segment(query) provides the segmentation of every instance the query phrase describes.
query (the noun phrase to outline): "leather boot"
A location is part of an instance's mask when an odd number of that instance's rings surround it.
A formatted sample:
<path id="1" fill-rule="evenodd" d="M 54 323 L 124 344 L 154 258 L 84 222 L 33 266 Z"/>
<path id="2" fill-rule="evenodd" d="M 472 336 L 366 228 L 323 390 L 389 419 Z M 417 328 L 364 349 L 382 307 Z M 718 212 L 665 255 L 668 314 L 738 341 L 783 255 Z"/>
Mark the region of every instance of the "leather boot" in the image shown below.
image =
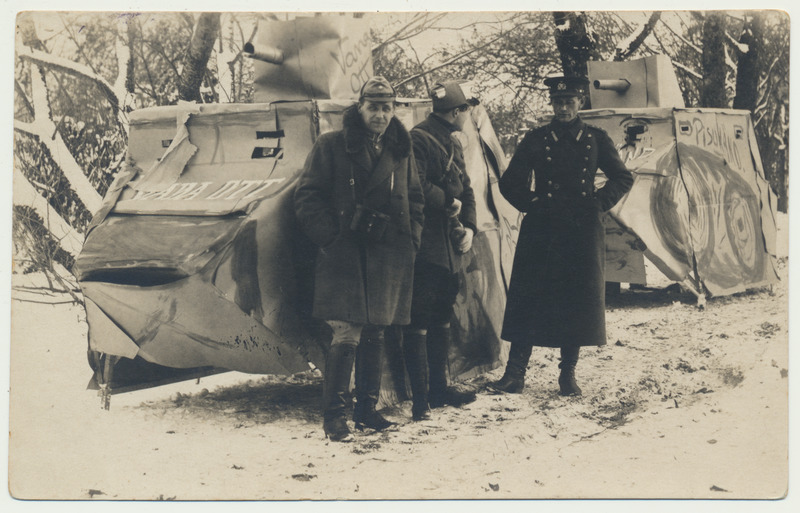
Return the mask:
<path id="1" fill-rule="evenodd" d="M 355 354 L 355 346 L 348 344 L 336 344 L 331 346 L 326 360 L 323 391 L 323 428 L 326 435 L 331 441 L 346 442 L 352 441 L 352 436 L 346 422 L 347 397 Z"/>
<path id="2" fill-rule="evenodd" d="M 383 359 L 383 335 L 381 331 L 375 330 L 371 327 L 365 327 L 362 337 L 356 351 L 356 376 L 356 404 L 354 408 L 353 418 L 356 429 L 361 430 L 369 428 L 379 431 L 396 424 L 389 421 L 375 410 L 379 399 Z"/>
<path id="3" fill-rule="evenodd" d="M 427 349 L 429 376 L 429 388 L 428 403 L 431 408 L 437 408 L 445 405 L 460 406 L 476 401 L 476 392 L 463 391 L 447 386 L 447 375 L 448 355 L 451 338 L 450 326 L 435 326 L 428 329 L 427 344 Z"/>
<path id="4" fill-rule="evenodd" d="M 426 334 L 419 331 L 404 330 L 403 337 L 403 350 L 406 369 L 408 374 L 412 392 L 412 421 L 429 420 L 428 389 L 428 364 Z"/>
<path id="5" fill-rule="evenodd" d="M 524 380 L 532 349 L 532 345 L 516 342 L 512 342 L 507 363 L 504 374 L 500 380 L 490 383 L 489 388 L 495 391 L 509 393 L 522 393 L 524 386 Z"/>
<path id="6" fill-rule="evenodd" d="M 558 382 L 560 389 L 560 395 L 567 396 L 581 395 L 582 392 L 576 383 L 574 371 L 578 360 L 580 346 L 565 346 L 561 348 L 561 361 L 559 365 L 561 371 Z"/>

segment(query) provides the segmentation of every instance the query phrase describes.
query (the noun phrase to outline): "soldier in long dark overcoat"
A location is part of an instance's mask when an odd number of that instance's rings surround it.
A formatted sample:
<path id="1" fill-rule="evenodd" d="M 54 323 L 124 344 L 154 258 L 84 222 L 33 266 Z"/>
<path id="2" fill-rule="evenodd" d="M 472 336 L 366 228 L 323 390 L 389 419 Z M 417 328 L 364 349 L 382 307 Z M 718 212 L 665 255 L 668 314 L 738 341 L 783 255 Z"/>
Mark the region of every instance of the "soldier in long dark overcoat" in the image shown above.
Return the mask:
<path id="1" fill-rule="evenodd" d="M 374 77 L 363 85 L 359 102 L 345 111 L 342 130 L 321 135 L 311 150 L 294 194 L 295 211 L 301 230 L 317 245 L 313 305 L 313 316 L 327 322 L 333 330 L 333 338 L 326 362 L 323 395 L 324 431 L 332 440 L 347 441 L 352 438 L 345 419 L 346 398 L 354 359 L 356 363 L 356 405 L 354 419 L 357 428 L 383 429 L 391 424 L 375 410 L 380 386 L 384 326 L 409 324 L 414 257 L 420 245 L 423 220 L 424 199 L 413 157 L 409 133 L 395 116 L 395 91 L 383 77 Z"/>
<path id="2" fill-rule="evenodd" d="M 581 346 L 597 346 L 606 344 L 605 317 L 605 230 L 601 219 L 602 213 L 613 207 L 631 188 L 633 181 L 609 136 L 601 129 L 585 124 L 578 115 L 587 92 L 588 80 L 578 77 L 550 77 L 544 81 L 550 89 L 551 102 L 555 115 L 551 123 L 529 131 L 519 145 L 500 181 L 501 194 L 516 208 L 526 214 L 522 222 L 514 259 L 501 337 L 512 343 L 504 376 L 490 386 L 496 390 L 521 393 L 532 346 L 561 348 L 559 387 L 561 395 L 579 395 L 581 391 L 575 380 L 574 371 Z M 600 168 L 608 179 L 603 188 L 595 189 L 595 175 Z"/>

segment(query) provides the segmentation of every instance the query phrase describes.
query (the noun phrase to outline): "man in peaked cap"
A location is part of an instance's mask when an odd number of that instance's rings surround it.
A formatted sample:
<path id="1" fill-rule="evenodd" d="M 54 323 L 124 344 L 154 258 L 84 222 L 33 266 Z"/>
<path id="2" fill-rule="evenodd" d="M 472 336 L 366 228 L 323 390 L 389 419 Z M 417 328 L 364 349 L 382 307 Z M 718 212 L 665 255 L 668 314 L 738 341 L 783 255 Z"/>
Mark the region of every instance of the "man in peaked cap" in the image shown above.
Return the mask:
<path id="1" fill-rule="evenodd" d="M 431 92 L 433 111 L 427 118 L 411 130 L 415 161 L 425 198 L 425 218 L 421 245 L 415 261 L 411 314 L 411 323 L 403 330 L 403 344 L 405 360 L 412 388 L 412 419 L 417 421 L 429 418 L 428 409 L 449 405 L 459 406 L 475 400 L 475 393 L 447 386 L 448 353 L 451 338 L 450 323 L 458 290 L 458 273 L 463 264 L 464 254 L 471 250 L 473 235 L 477 232 L 475 198 L 466 172 L 463 148 L 455 135 L 459 130 L 456 121 L 469 110 L 470 103 L 461 86 L 463 81 L 450 80 L 435 84 Z"/>
<path id="2" fill-rule="evenodd" d="M 589 81 L 583 77 L 557 76 L 544 79 L 549 90 L 554 117 L 551 122 L 528 132 L 517 148 L 500 182 L 501 193 L 515 208 L 527 214 L 521 224 L 508 292 L 501 338 L 512 342 L 504 376 L 489 386 L 499 392 L 521 393 L 532 346 L 559 348 L 561 352 L 559 394 L 566 396 L 582 394 L 575 380 L 575 370 L 581 346 L 597 346 L 606 344 L 605 321 L 605 231 L 602 221 L 603 213 L 613 207 L 631 188 L 634 179 L 620 158 L 614 143 L 604 131 L 584 123 L 578 114 L 584 103 Z M 594 179 L 599 168 L 609 179 L 602 188 L 595 188 Z"/>
<path id="3" fill-rule="evenodd" d="M 317 247 L 314 277 L 313 316 L 327 322 L 334 334 L 326 360 L 323 390 L 323 431 L 332 441 L 345 442 L 353 439 L 345 417 L 351 375 L 355 361 L 356 386 L 353 419 L 356 429 L 383 430 L 393 425 L 376 410 L 380 390 L 385 326 L 410 323 L 411 291 L 407 284 L 412 280 L 414 256 L 420 245 L 423 218 L 424 198 L 411 154 L 411 136 L 395 115 L 395 91 L 386 79 L 374 76 L 362 86 L 359 102 L 344 111 L 342 130 L 320 134 L 308 156 L 294 193 L 294 207 L 299 226 Z"/>

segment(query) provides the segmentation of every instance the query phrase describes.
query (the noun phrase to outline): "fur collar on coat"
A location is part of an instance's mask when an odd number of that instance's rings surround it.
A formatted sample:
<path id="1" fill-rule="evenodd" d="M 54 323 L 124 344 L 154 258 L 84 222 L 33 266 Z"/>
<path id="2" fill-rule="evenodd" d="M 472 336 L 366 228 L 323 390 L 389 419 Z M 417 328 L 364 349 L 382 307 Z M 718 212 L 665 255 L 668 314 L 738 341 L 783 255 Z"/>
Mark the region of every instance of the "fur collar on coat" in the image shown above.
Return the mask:
<path id="1" fill-rule="evenodd" d="M 343 119 L 343 124 L 346 146 L 347 151 L 351 153 L 357 152 L 364 148 L 370 134 L 364 123 L 360 113 L 358 111 L 358 103 L 346 108 Z M 394 116 L 390 122 L 384 134 L 384 150 L 388 150 L 396 160 L 400 160 L 409 156 L 411 148 L 411 139 L 409 133 L 400 121 Z"/>

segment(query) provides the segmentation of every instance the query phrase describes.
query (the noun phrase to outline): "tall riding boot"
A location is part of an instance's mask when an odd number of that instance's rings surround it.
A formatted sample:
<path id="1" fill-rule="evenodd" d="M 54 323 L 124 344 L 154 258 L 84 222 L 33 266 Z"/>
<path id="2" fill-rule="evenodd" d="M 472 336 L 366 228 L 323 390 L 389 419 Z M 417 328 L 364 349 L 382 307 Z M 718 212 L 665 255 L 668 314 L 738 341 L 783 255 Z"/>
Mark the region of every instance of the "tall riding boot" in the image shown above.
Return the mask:
<path id="1" fill-rule="evenodd" d="M 508 359 L 504 374 L 501 379 L 489 384 L 490 388 L 496 391 L 511 393 L 521 393 L 524 387 L 524 380 L 528 364 L 532 350 L 532 344 L 516 342 L 512 342 L 510 347 Z"/>
<path id="2" fill-rule="evenodd" d="M 327 437 L 334 441 L 348 442 L 353 440 L 346 422 L 347 397 L 355 354 L 355 346 L 350 344 L 333 344 L 330 349 L 326 360 L 323 391 L 323 428 Z"/>
<path id="3" fill-rule="evenodd" d="M 410 382 L 412 393 L 412 421 L 430 420 L 428 400 L 428 361 L 426 343 L 426 333 L 416 330 L 404 330 L 403 337 L 403 345 L 404 359 Z"/>
<path id="4" fill-rule="evenodd" d="M 576 383 L 574 371 L 578 360 L 580 346 L 563 346 L 561 349 L 561 361 L 559 365 L 561 372 L 559 378 L 560 395 L 564 396 L 581 395 L 582 392 Z"/>
<path id="5" fill-rule="evenodd" d="M 436 326 L 429 328 L 427 339 L 427 350 L 429 374 L 429 392 L 428 401 L 431 408 L 437 408 L 445 405 L 460 406 L 473 402 L 476 398 L 476 393 L 469 391 L 463 391 L 447 386 L 447 375 L 448 355 L 451 338 L 451 334 L 449 326 Z"/>
<path id="6" fill-rule="evenodd" d="M 379 399 L 382 370 L 383 342 L 383 334 L 368 327 L 364 329 L 364 333 L 356 351 L 356 404 L 354 408 L 353 420 L 357 429 L 369 428 L 380 431 L 395 424 L 389 421 L 375 410 Z"/>

